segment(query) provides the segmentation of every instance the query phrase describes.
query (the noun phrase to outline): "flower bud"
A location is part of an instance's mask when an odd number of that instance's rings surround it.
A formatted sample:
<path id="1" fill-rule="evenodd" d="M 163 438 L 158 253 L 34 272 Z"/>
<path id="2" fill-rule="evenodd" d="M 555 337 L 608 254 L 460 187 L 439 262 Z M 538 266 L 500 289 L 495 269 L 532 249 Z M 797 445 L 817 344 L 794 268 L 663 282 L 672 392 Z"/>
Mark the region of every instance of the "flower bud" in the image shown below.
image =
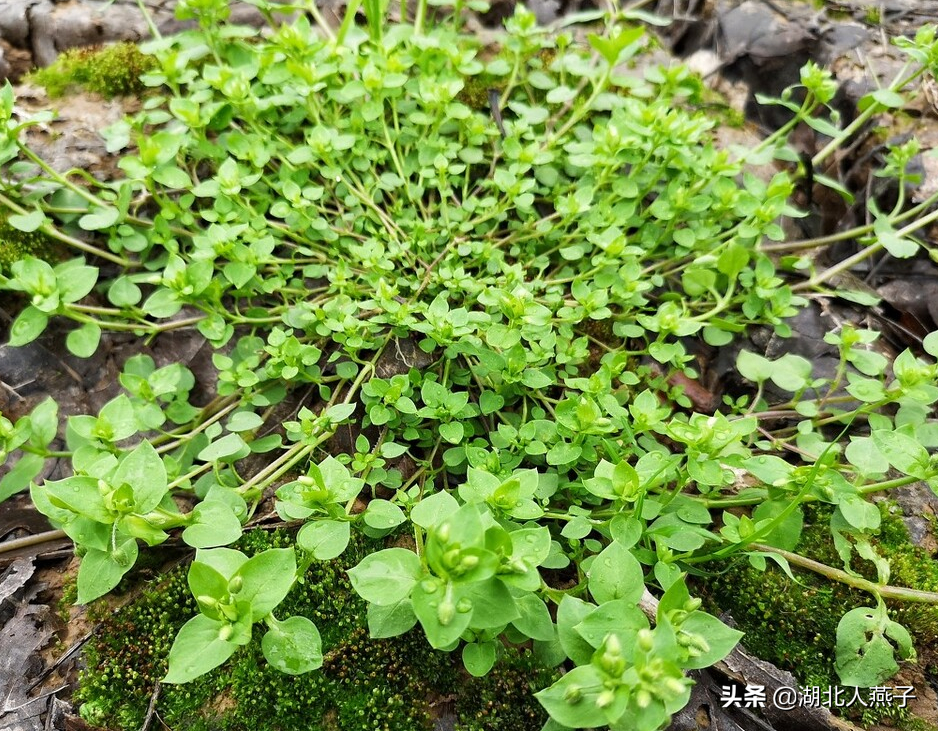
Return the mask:
<path id="1" fill-rule="evenodd" d="M 574 704 L 582 700 L 582 691 L 579 685 L 571 685 L 566 688 L 564 695 L 564 700 L 569 704 Z"/>
<path id="2" fill-rule="evenodd" d="M 615 700 L 615 692 L 610 689 L 606 689 L 597 696 L 595 703 L 598 708 L 608 708 Z"/>
<path id="3" fill-rule="evenodd" d="M 240 592 L 243 587 L 243 578 L 239 575 L 235 575 L 237 576 L 232 577 L 228 583 L 228 591 L 233 594 Z"/>
<path id="4" fill-rule="evenodd" d="M 223 641 L 228 641 L 234 633 L 232 626 L 228 624 L 224 624 L 220 629 L 218 633 L 218 638 Z"/>
<path id="5" fill-rule="evenodd" d="M 663 680 L 662 683 L 663 687 L 672 695 L 680 695 L 685 692 L 685 684 L 680 680 L 674 677 L 670 677 Z"/>
<path id="6" fill-rule="evenodd" d="M 462 558 L 459 564 L 459 568 L 464 571 L 468 571 L 476 567 L 479 563 L 479 558 L 473 555 L 469 555 Z"/>
<path id="7" fill-rule="evenodd" d="M 640 688 L 635 695 L 635 701 L 639 708 L 644 709 L 650 705 L 653 699 L 651 694 L 646 688 Z"/>
<path id="8" fill-rule="evenodd" d="M 447 599 L 440 603 L 437 612 L 438 621 L 443 626 L 448 626 L 454 618 L 456 613 L 456 608 L 453 602 Z"/>
<path id="9" fill-rule="evenodd" d="M 684 603 L 683 610 L 689 613 L 693 612 L 700 608 L 702 604 L 702 599 L 694 597 L 689 599 Z"/>
<path id="10" fill-rule="evenodd" d="M 648 652 L 653 648 L 654 638 L 652 631 L 646 628 L 641 628 L 636 635 L 636 641 L 639 648 L 644 652 Z"/>

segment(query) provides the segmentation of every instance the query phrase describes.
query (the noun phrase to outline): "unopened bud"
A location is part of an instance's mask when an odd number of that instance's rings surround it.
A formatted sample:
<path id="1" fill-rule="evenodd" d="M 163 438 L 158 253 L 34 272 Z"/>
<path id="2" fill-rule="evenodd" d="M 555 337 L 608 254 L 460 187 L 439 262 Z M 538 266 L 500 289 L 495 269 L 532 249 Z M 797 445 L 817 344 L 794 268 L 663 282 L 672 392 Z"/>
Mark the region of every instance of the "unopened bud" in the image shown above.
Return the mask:
<path id="1" fill-rule="evenodd" d="M 228 583 L 228 591 L 233 594 L 240 592 L 243 587 L 243 578 L 239 575 L 235 575 Z"/>
<path id="2" fill-rule="evenodd" d="M 598 708 L 605 708 L 611 705 L 615 700 L 615 692 L 610 689 L 606 689 L 597 696 L 595 703 Z"/>
<path id="3" fill-rule="evenodd" d="M 479 563 L 479 558 L 473 555 L 469 555 L 462 558 L 460 562 L 459 567 L 464 571 L 468 571 L 476 567 Z"/>
<path id="4" fill-rule="evenodd" d="M 670 677 L 663 680 L 662 684 L 669 693 L 676 696 L 685 692 L 685 684 L 678 679 L 673 677 Z"/>
<path id="5" fill-rule="evenodd" d="M 455 616 L 456 608 L 452 601 L 446 600 L 439 604 L 437 612 L 438 621 L 443 626 L 447 626 L 451 623 Z"/>
<path id="6" fill-rule="evenodd" d="M 219 640 L 225 641 L 229 640 L 233 634 L 233 629 L 231 625 L 225 624 L 220 629 L 218 633 Z"/>
<path id="7" fill-rule="evenodd" d="M 566 688 L 564 695 L 564 700 L 569 704 L 574 704 L 582 700 L 582 691 L 579 685 L 571 685 Z"/>
<path id="8" fill-rule="evenodd" d="M 636 641 L 639 648 L 644 652 L 648 652 L 652 649 L 654 641 L 653 633 L 648 629 L 644 628 L 639 630 L 636 636 Z"/>
<path id="9" fill-rule="evenodd" d="M 653 698 L 650 692 L 646 688 L 641 688 L 636 692 L 635 701 L 639 708 L 645 709 L 652 703 Z"/>

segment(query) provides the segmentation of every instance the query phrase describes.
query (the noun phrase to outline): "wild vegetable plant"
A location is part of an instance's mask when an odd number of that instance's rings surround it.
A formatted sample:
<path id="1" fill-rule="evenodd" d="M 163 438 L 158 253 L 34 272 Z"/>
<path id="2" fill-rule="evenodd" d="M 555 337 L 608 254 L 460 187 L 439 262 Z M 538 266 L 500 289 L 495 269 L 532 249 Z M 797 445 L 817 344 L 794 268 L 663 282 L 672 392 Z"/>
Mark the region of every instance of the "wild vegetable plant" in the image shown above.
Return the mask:
<path id="1" fill-rule="evenodd" d="M 761 180 L 745 164 L 785 152 L 785 129 L 739 159 L 713 146 L 713 121 L 692 109 L 701 87 L 683 66 L 630 71 L 645 33 L 615 16 L 584 46 L 567 31 L 547 32 L 520 5 L 495 52 L 420 8 L 415 25 L 375 22 L 383 4 L 368 2 L 368 34 L 353 25 L 356 4 L 337 32 L 300 19 L 263 35 L 228 23 L 222 0 L 183 0 L 179 16 L 198 18 L 199 28 L 146 44 L 155 59 L 143 112 L 105 132 L 125 177 L 107 182 L 54 170 L 22 141 L 22 119 L 9 86 L 0 94 L 1 158 L 12 175 L 0 196 L 16 229 L 41 232 L 77 250 L 78 258 L 55 265 L 24 258 L 2 282 L 24 305 L 9 331 L 12 346 L 30 343 L 54 317 L 75 322 L 65 344 L 79 358 L 93 355 L 105 330 L 147 337 L 193 328 L 216 349 L 217 393 L 208 403 L 192 402 L 193 375 L 182 363 L 159 367 L 148 354 L 128 359 L 120 380 L 124 391 L 97 413 L 66 418 L 64 452 L 49 450 L 58 430 L 53 400 L 14 422 L 0 420 L 4 452 L 22 454 L 0 485 L 4 497 L 29 486 L 36 506 L 76 542 L 80 602 L 104 596 L 135 565 L 140 541 L 155 547 L 175 529 L 196 552 L 188 580 L 201 612 L 182 629 L 171 651 L 166 682 L 185 682 L 225 662 L 264 623 L 262 649 L 272 665 L 292 674 L 313 670 L 323 662 L 319 631 L 307 618 L 276 616 L 277 606 L 311 563 L 341 556 L 354 530 L 389 542 L 349 572 L 354 589 L 368 602 L 371 635 L 392 638 L 419 624 L 433 648 L 459 652 L 469 673 L 487 674 L 506 643 L 533 643 L 542 660 L 570 671 L 537 696 L 558 728 L 660 729 L 689 699 L 688 670 L 710 666 L 729 653 L 741 635 L 702 610 L 685 583 L 686 573 L 743 557 L 762 570 L 770 558 L 788 572 L 793 563 L 870 591 L 877 605 L 849 611 L 838 632 L 838 669 L 847 684 L 881 685 L 913 651 L 907 632 L 889 618 L 883 597 L 936 602 L 938 596 L 890 586 L 888 566 L 872 547 L 879 514 L 865 496 L 922 480 L 938 489 L 934 411 L 938 335 L 890 364 L 867 348 L 878 335 L 846 326 L 829 336 L 843 360 L 834 379 L 814 378 L 809 362 L 792 355 L 773 361 L 744 350 L 737 367 L 755 388 L 703 414 L 680 386 L 695 377 L 694 347 L 725 347 L 754 325 L 785 334 L 806 293 L 828 281 L 822 272 L 794 286 L 767 249 L 784 245 L 780 216 L 796 216 L 789 173 Z M 250 559 L 229 548 L 270 493 L 279 518 L 297 529 L 295 549 L 272 549 Z M 806 501 L 835 504 L 831 528 L 845 568 L 820 567 L 796 554 Z M 803 105 L 781 101 L 843 142 L 851 134 L 816 115 L 832 97 L 830 76 L 808 67 Z M 916 73 L 938 64 L 933 30 L 905 44 Z M 51 456 L 70 457 L 75 475 L 59 481 L 33 482 Z M 906 211 L 881 218 L 907 250 L 914 245 Z M 880 90 L 869 97 L 867 117 L 895 102 Z M 856 555 L 875 564 L 875 583 L 850 566 Z M 787 403 L 767 403 L 764 385 L 792 394 Z M 890 174 L 904 175 L 906 154 L 898 149 Z M 345 450 L 337 448 L 339 428 L 354 437 Z M 273 22 L 280 6 L 257 1 Z"/>

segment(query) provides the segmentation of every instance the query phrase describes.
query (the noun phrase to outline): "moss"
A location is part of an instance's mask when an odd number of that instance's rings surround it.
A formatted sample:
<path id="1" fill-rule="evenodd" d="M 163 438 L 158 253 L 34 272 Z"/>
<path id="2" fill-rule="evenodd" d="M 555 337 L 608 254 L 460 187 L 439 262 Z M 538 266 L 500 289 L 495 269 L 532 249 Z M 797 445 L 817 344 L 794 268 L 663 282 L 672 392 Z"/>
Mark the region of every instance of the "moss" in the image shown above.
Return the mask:
<path id="1" fill-rule="evenodd" d="M 869 25 L 875 26 L 879 26 L 882 22 L 881 9 L 876 6 L 869 6 L 866 10 L 864 16 L 864 22 Z"/>
<path id="2" fill-rule="evenodd" d="M 71 49 L 63 53 L 49 66 L 31 73 L 26 80 L 45 87 L 50 97 L 60 97 L 73 87 L 81 87 L 99 94 L 108 99 L 118 96 L 138 95 L 146 89 L 140 79 L 142 75 L 154 68 L 155 60 L 150 56 L 143 54 L 134 43 L 121 42 L 113 45 Z"/>
<path id="3" fill-rule="evenodd" d="M 553 682 L 555 674 L 538 666 L 529 653 L 511 649 L 487 678 L 471 679 L 462 669 L 458 653 L 444 654 L 431 649 L 419 630 L 388 640 L 372 640 L 367 636 L 365 604 L 352 592 L 345 571 L 377 546 L 364 539 L 355 540 L 340 560 L 312 564 L 303 584 L 295 586 L 277 614 L 310 616 L 322 633 L 325 658 L 323 669 L 301 676 L 287 676 L 267 666 L 260 651 L 261 627 L 256 627 L 256 641 L 238 652 L 225 666 L 189 684 L 162 686 L 156 708 L 169 727 L 198 731 L 418 731 L 431 729 L 439 707 L 450 698 L 459 731 L 538 731 L 547 718 L 531 694 Z M 177 629 L 197 610 L 186 585 L 187 567 L 181 565 L 106 622 L 89 646 L 77 696 L 85 719 L 115 729 L 140 728 L 156 681 L 166 672 L 165 660 Z M 237 547 L 248 554 L 291 543 L 288 533 L 253 531 L 242 538 Z"/>
<path id="4" fill-rule="evenodd" d="M 0 212 L 0 274 L 9 274 L 11 264 L 29 255 L 45 259 L 57 259 L 61 253 L 61 248 L 56 241 L 45 234 L 37 231 L 27 233 L 16 229 L 7 222 L 7 217 Z"/>
<path id="5" fill-rule="evenodd" d="M 817 574 L 793 569 L 799 586 L 770 561 L 764 573 L 754 569 L 745 561 L 740 561 L 720 575 L 697 579 L 698 588 L 714 613 L 728 611 L 744 634 L 743 644 L 750 653 L 793 673 L 801 685 L 826 687 L 839 684 L 834 667 L 836 629 L 841 617 L 852 607 L 870 605 L 869 595 L 827 580 Z M 879 503 L 882 519 L 881 529 L 874 542 L 880 552 L 889 559 L 892 570 L 890 584 L 938 592 L 938 564 L 926 552 L 910 543 L 907 530 L 895 506 L 884 501 Z M 926 667 L 938 665 L 938 607 L 912 603 L 890 602 L 890 615 L 910 630 L 919 655 L 919 664 Z M 803 555 L 833 566 L 842 565 L 829 533 L 830 505 L 805 505 L 805 527 L 797 551 Z M 932 731 L 932 726 L 911 715 L 908 709 L 883 707 L 865 710 L 854 719 L 864 725 L 887 723 L 905 731 Z M 856 560 L 853 567 L 871 579 L 875 579 L 868 562 Z"/>

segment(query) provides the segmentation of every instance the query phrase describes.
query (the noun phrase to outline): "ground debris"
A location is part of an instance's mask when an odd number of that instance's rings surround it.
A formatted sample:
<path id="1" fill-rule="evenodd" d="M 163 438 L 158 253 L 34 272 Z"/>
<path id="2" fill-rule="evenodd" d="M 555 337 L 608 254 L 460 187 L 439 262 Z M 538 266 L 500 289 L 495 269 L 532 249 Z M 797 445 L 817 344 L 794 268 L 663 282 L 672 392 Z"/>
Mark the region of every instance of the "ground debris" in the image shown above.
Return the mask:
<path id="1" fill-rule="evenodd" d="M 0 656 L 0 725 L 6 731 L 41 731 L 47 727 L 43 718 L 52 693 L 32 693 L 33 681 L 42 675 L 44 663 L 40 660 L 39 653 L 54 633 L 53 624 L 46 620 L 50 607 L 34 602 L 42 585 L 29 582 L 35 569 L 31 559 L 20 558 L 13 562 L 0 576 L 0 647 L 4 648 Z"/>

